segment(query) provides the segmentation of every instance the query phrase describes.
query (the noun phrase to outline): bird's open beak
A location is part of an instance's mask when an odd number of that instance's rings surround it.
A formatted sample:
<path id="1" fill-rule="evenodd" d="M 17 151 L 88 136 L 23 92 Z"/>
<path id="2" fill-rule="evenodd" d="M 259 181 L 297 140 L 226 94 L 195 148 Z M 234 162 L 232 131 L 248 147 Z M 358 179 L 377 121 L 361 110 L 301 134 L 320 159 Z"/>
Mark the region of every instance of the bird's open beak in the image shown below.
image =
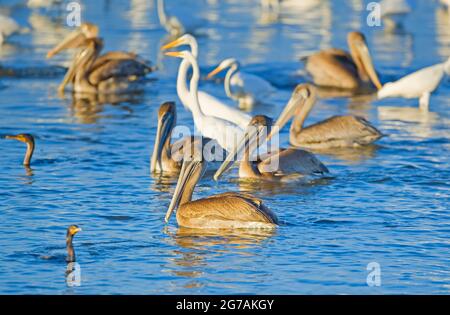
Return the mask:
<path id="1" fill-rule="evenodd" d="M 196 172 L 199 167 L 201 167 L 201 161 L 193 160 L 189 161 L 185 160 L 182 165 L 182 166 L 175 191 L 165 217 L 165 221 L 167 224 L 169 220 L 172 213 L 178 206 L 185 190 L 190 183 L 189 182 L 191 178 Z"/>
<path id="2" fill-rule="evenodd" d="M 71 48 L 76 48 L 83 44 L 83 43 L 86 39 L 86 37 L 81 30 L 76 30 L 69 34 L 61 43 L 57 45 L 53 48 L 47 53 L 47 58 L 51 58 L 55 55 L 63 50 Z"/>
<path id="3" fill-rule="evenodd" d="M 155 172 L 157 163 L 161 161 L 161 156 L 163 147 L 166 140 L 169 135 L 170 137 L 170 132 L 173 122 L 174 118 L 172 114 L 166 113 L 161 119 L 160 123 L 158 123 L 156 139 L 152 156 L 151 161 L 151 172 Z"/>
<path id="4" fill-rule="evenodd" d="M 222 71 L 222 70 L 226 69 L 224 68 L 219 65 L 218 67 L 217 67 L 207 75 L 207 79 L 210 79 L 211 78 Z"/>
<path id="5" fill-rule="evenodd" d="M 78 227 L 75 231 L 75 233 L 81 232 L 82 230 L 82 228 Z"/>
<path id="6" fill-rule="evenodd" d="M 182 38 L 179 38 L 161 47 L 161 50 L 167 50 L 171 48 L 180 46 L 185 44 Z"/>
<path id="7" fill-rule="evenodd" d="M 259 136 L 260 130 L 257 126 L 250 126 L 246 131 L 244 135 L 238 144 L 228 155 L 225 160 L 220 166 L 214 175 L 214 180 L 217 181 L 225 172 L 231 168 L 234 163 L 242 154 L 243 150 L 249 146 L 253 141 L 257 140 L 257 136 Z"/>
<path id="8" fill-rule="evenodd" d="M 360 43 L 357 47 L 359 53 L 359 57 L 368 75 L 372 82 L 377 88 L 377 89 L 381 89 L 382 85 L 379 79 L 373 64 L 371 56 L 368 48 L 366 44 L 367 43 Z"/>

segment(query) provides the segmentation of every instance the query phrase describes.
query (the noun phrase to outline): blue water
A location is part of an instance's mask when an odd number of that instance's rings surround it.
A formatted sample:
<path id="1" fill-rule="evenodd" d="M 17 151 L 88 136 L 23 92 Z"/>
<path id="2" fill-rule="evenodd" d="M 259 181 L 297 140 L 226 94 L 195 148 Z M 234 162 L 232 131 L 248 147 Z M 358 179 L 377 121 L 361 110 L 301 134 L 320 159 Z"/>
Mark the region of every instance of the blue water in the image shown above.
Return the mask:
<path id="1" fill-rule="evenodd" d="M 0 77 L 0 134 L 29 132 L 35 135 L 37 146 L 30 171 L 21 166 L 25 145 L 15 141 L 0 139 L 0 294 L 228 294 L 232 293 L 267 294 L 390 294 L 395 293 L 448 294 L 450 290 L 450 208 L 449 186 L 450 178 L 450 83 L 447 77 L 432 96 L 429 115 L 417 113 L 417 100 L 391 99 L 380 101 L 362 97 L 320 99 L 308 119 L 307 124 L 338 114 L 363 114 L 387 136 L 369 148 L 318 155 L 331 171 L 332 177 L 305 183 L 251 184 L 239 181 L 235 170 L 216 183 L 209 172 L 198 186 L 193 197 L 198 198 L 227 191 L 247 191 L 261 198 L 285 223 L 272 233 L 196 235 L 178 228 L 174 219 L 167 226 L 163 220 L 177 178 L 154 178 L 149 174 L 149 158 L 153 145 L 158 107 L 163 101 L 177 100 L 178 124 L 193 126 L 191 115 L 180 105 L 175 90 L 175 78 L 179 60 L 164 58 L 158 49 L 168 38 L 158 21 L 154 1 L 84 1 L 83 20 L 99 24 L 106 49 L 135 51 L 160 67 L 142 94 L 120 100 L 74 100 L 69 92 L 63 99 L 55 93 L 63 75 L 59 66 L 67 65 L 72 55 L 67 53 L 46 61 L 45 53 L 68 33 L 61 13 L 52 11 L 31 11 L 22 6 L 11 6 L 20 1 L 0 1 L 0 12 L 7 11 L 31 31 L 12 37 L 0 50 L 0 65 L 15 71 L 15 76 Z M 403 30 L 392 34 L 379 27 L 367 27 L 365 1 L 322 1 L 310 8 L 285 11 L 277 18 L 262 15 L 257 1 L 174 1 L 166 0 L 167 10 L 187 25 L 195 25 L 200 47 L 200 62 L 203 74 L 225 57 L 237 57 L 246 69 L 269 80 L 279 89 L 265 104 L 254 108 L 251 114 L 262 113 L 275 117 L 282 109 L 295 85 L 306 80 L 299 57 L 326 47 L 346 47 L 346 32 L 360 29 L 366 34 L 376 67 L 383 82 L 396 79 L 419 68 L 443 61 L 450 55 L 450 16 L 436 1 L 410 1 L 414 11 L 406 17 Z M 82 277 L 79 287 L 68 287 L 66 283 L 65 230 L 72 223 L 84 228 L 73 240 Z M 369 286 L 367 265 L 372 262 L 380 264 L 380 286 Z M 212 82 L 202 82 L 202 89 L 225 99 L 223 87 Z M 287 146 L 288 128 L 280 135 Z"/>

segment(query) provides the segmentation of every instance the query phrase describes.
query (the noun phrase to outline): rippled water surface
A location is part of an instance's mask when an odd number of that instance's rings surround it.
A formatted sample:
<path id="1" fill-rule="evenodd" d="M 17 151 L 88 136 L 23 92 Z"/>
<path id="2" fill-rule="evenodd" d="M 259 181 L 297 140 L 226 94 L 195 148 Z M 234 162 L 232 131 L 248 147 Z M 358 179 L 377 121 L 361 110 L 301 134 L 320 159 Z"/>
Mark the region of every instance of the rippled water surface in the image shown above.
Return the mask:
<path id="1" fill-rule="evenodd" d="M 64 98 L 57 95 L 56 88 L 73 53 L 63 54 L 52 60 L 45 60 L 46 51 L 66 35 L 68 30 L 61 21 L 48 18 L 59 14 L 51 11 L 30 11 L 22 6 L 10 6 L 20 1 L 0 1 L 0 10 L 7 11 L 30 31 L 12 37 L 0 50 L 0 64 L 14 75 L 0 77 L 0 134 L 29 132 L 35 135 L 37 147 L 30 170 L 21 166 L 25 145 L 16 141 L 0 140 L 0 293 L 79 294 L 207 294 L 252 293 L 307 294 L 450 293 L 449 133 L 450 83 L 447 77 L 431 98 L 430 114 L 417 112 L 417 100 L 391 99 L 377 101 L 370 98 L 320 98 L 306 124 L 337 114 L 363 114 L 387 136 L 373 146 L 361 150 L 339 151 L 318 155 L 331 171 L 331 178 L 308 182 L 271 185 L 240 182 L 234 169 L 217 184 L 209 172 L 196 188 L 194 199 L 226 191 L 246 191 L 263 199 L 285 223 L 272 233 L 250 233 L 229 235 L 195 235 L 176 226 L 175 218 L 166 226 L 163 219 L 172 195 L 176 178 L 152 178 L 149 173 L 149 156 L 153 146 L 158 106 L 164 101 L 177 100 L 178 123 L 193 126 L 191 115 L 181 106 L 174 90 L 178 61 L 163 57 L 158 48 L 169 39 L 159 24 L 153 0 L 132 1 L 84 1 L 83 19 L 99 24 L 106 50 L 132 50 L 159 65 L 144 93 L 124 99 L 73 99 L 69 92 Z M 189 27 L 194 27 L 199 40 L 201 69 L 204 74 L 224 57 L 238 57 L 246 70 L 270 80 L 279 90 L 262 105 L 255 106 L 252 113 L 263 113 L 275 117 L 282 109 L 295 85 L 306 80 L 299 57 L 322 48 L 346 46 L 346 32 L 360 29 L 365 33 L 382 81 L 394 80 L 412 71 L 445 60 L 450 54 L 450 16 L 436 1 L 411 1 L 413 12 L 406 18 L 404 29 L 393 34 L 386 32 L 383 27 L 367 27 L 366 22 L 366 1 L 319 1 L 314 5 L 282 12 L 280 16 L 262 15 L 257 1 L 173 1 L 167 0 L 167 9 Z M 83 228 L 74 241 L 81 272 L 81 287 L 66 287 L 65 230 L 69 224 L 77 224 Z M 367 286 L 367 264 L 377 262 L 381 267 L 381 287 Z M 222 85 L 202 81 L 202 89 L 225 99 Z M 282 142 L 287 146 L 288 128 L 282 131 Z"/>

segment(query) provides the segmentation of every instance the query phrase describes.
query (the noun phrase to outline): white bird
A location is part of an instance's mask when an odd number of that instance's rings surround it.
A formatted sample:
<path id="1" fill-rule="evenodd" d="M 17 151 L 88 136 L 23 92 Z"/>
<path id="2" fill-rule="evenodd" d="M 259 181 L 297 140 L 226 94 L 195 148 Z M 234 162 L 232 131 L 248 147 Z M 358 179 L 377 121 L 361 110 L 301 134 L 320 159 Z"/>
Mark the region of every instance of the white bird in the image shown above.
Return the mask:
<path id="1" fill-rule="evenodd" d="M 252 117 L 237 109 L 227 105 L 208 93 L 202 91 L 198 91 L 198 97 L 200 106 L 203 113 L 208 116 L 211 116 L 227 120 L 238 126 L 244 131 L 247 127 Z M 190 98 L 191 98 L 186 82 L 187 73 L 189 69 L 189 65 L 187 61 L 183 60 L 180 65 L 177 80 L 177 93 L 184 106 L 188 108 L 192 112 L 192 108 L 190 107 L 193 102 Z M 163 51 L 164 50 L 183 45 L 190 45 L 192 55 L 197 59 L 198 53 L 198 45 L 196 40 L 191 34 L 186 34 L 162 47 Z"/>
<path id="2" fill-rule="evenodd" d="M 160 22 L 161 25 L 165 28 L 167 32 L 174 36 L 179 36 L 185 33 L 185 28 L 176 16 L 169 16 L 167 15 L 165 10 L 164 1 L 162 0 L 157 0 L 157 11 Z"/>
<path id="3" fill-rule="evenodd" d="M 387 25 L 388 29 L 393 29 L 401 26 L 403 20 L 405 16 L 411 12 L 411 8 L 406 0 L 380 0 L 381 17 Z"/>
<path id="4" fill-rule="evenodd" d="M 265 98 L 275 90 L 273 86 L 267 81 L 262 78 L 252 74 L 240 71 L 240 64 L 235 58 L 229 58 L 224 60 L 212 71 L 208 74 L 207 78 L 210 78 L 223 70 L 228 69 L 225 77 L 224 86 L 226 94 L 232 100 L 238 101 L 239 107 L 244 108 L 251 107 L 257 103 L 262 103 Z"/>
<path id="5" fill-rule="evenodd" d="M 17 33 L 21 31 L 21 29 L 18 23 L 13 19 L 9 17 L 4 15 L 0 15 L 0 45 L 5 41 L 7 37 L 11 36 L 12 34 Z"/>
<path id="6" fill-rule="evenodd" d="M 419 104 L 421 109 L 427 110 L 429 106 L 429 99 L 431 94 L 438 86 L 444 76 L 445 73 L 450 74 L 450 57 L 445 63 L 441 63 L 421 69 L 402 78 L 394 82 L 386 83 L 377 93 L 379 99 L 390 97 L 419 98 Z"/>
<path id="7" fill-rule="evenodd" d="M 190 98 L 183 100 L 189 102 L 189 104 L 184 104 L 192 110 L 193 117 L 195 126 L 201 133 L 205 137 L 216 140 L 220 146 L 229 152 L 234 149 L 235 145 L 243 136 L 243 132 L 241 128 L 226 120 L 217 117 L 205 115 L 200 106 L 198 99 L 198 84 L 200 76 L 200 72 L 196 58 L 192 55 L 190 51 L 185 50 L 180 52 L 166 52 L 166 55 L 174 57 L 183 58 L 193 69 L 193 74 L 190 83 Z M 180 71 L 184 71 L 183 70 L 180 66 Z"/>

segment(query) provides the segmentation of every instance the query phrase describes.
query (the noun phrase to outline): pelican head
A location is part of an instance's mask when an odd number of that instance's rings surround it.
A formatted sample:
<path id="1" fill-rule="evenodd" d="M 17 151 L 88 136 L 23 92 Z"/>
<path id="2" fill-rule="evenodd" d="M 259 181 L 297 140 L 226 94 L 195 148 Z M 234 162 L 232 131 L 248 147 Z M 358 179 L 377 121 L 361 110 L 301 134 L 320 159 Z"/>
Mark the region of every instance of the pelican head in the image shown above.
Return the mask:
<path id="1" fill-rule="evenodd" d="M 178 206 L 190 201 L 191 199 L 194 188 L 205 172 L 207 168 L 207 160 L 203 158 L 202 151 L 200 150 L 195 150 L 193 141 L 189 137 L 185 146 L 189 147 L 191 148 L 185 151 L 183 162 L 176 187 L 175 191 L 165 217 L 165 222 L 168 222 L 172 213 Z"/>
<path id="2" fill-rule="evenodd" d="M 232 58 L 228 58 L 228 59 L 223 60 L 216 68 L 207 75 L 207 79 L 209 79 L 222 71 L 226 69 L 234 67 L 234 68 L 238 69 L 240 65 L 238 61 L 236 59 Z"/>
<path id="3" fill-rule="evenodd" d="M 365 37 L 362 33 L 358 32 L 350 32 L 347 37 L 348 45 L 350 49 L 350 52 L 354 61 L 357 66 L 359 71 L 365 71 L 374 85 L 380 90 L 382 86 L 379 79 L 373 64 L 372 60 Z"/>
<path id="4" fill-rule="evenodd" d="M 287 104 L 279 116 L 274 125 L 278 128 L 273 128 L 267 139 L 268 140 L 277 132 L 282 129 L 285 125 L 292 117 L 296 115 L 305 117 L 309 112 L 314 104 L 316 99 L 316 89 L 313 85 L 309 84 L 299 84 L 294 90 Z"/>
<path id="5" fill-rule="evenodd" d="M 214 175 L 214 180 L 218 180 L 222 175 L 224 173 L 232 166 L 232 162 L 236 160 L 242 153 L 245 149 L 249 154 L 260 144 L 265 140 L 267 136 L 271 131 L 271 129 L 273 122 L 271 118 L 264 115 L 255 115 L 249 123 L 244 135 L 240 141 L 237 145 L 228 155 L 225 160 L 219 168 Z"/>
<path id="6" fill-rule="evenodd" d="M 157 163 L 161 163 L 161 155 L 167 140 L 169 140 L 173 129 L 176 124 L 176 106 L 174 102 L 164 102 L 160 107 L 158 114 L 158 124 L 156 138 L 152 156 L 151 161 L 151 172 L 155 172 L 157 168 Z"/>
<path id="7" fill-rule="evenodd" d="M 192 54 L 196 59 L 198 56 L 198 45 L 196 40 L 194 36 L 190 34 L 185 34 L 180 37 L 176 39 L 161 47 L 161 50 L 167 50 L 171 48 L 177 47 L 185 45 L 189 45 L 191 49 Z"/>
<path id="8" fill-rule="evenodd" d="M 99 34 L 99 27 L 91 23 L 83 23 L 78 29 L 70 33 L 61 43 L 57 45 L 53 48 L 47 53 L 47 58 L 50 58 L 62 51 L 66 49 L 74 48 L 78 48 L 82 46 L 86 43 L 86 39 L 90 39 L 97 38 Z"/>

